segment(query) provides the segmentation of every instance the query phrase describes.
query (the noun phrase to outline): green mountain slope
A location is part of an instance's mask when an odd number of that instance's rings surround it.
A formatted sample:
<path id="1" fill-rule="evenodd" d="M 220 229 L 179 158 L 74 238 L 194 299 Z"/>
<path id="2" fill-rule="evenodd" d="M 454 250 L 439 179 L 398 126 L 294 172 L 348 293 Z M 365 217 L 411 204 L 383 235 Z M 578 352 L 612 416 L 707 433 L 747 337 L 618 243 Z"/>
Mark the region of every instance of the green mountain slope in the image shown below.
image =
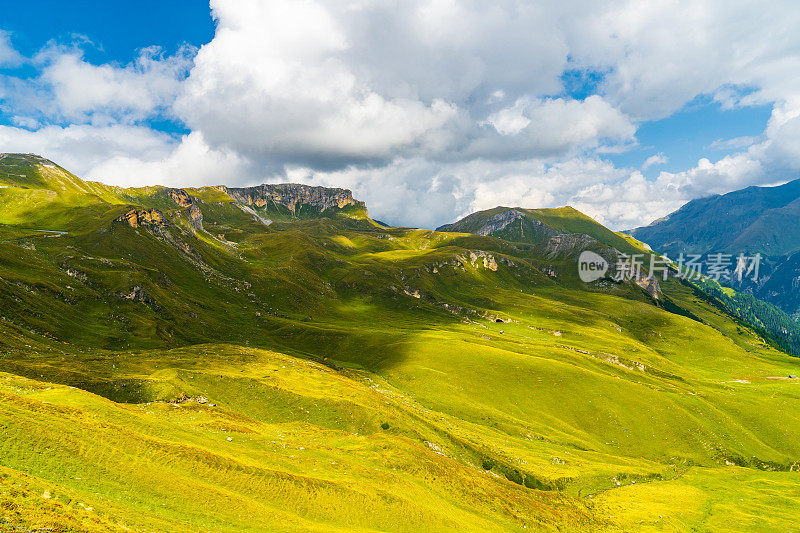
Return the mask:
<path id="1" fill-rule="evenodd" d="M 619 252 L 630 257 L 638 257 L 643 273 L 664 263 L 664 256 L 651 250 L 650 246 L 629 235 L 609 230 L 589 217 L 570 207 L 551 209 L 529 209 L 499 207 L 474 213 L 450 225 L 442 226 L 440 230 L 449 232 L 462 231 L 519 242 L 534 243 L 539 256 L 546 260 L 531 259 L 544 272 L 555 272 L 553 250 L 560 250 L 558 271 L 562 272 L 559 284 L 566 285 L 570 279 L 573 286 L 591 290 L 598 288 L 604 291 L 609 284 L 603 280 L 595 284 L 586 284 L 577 279 L 577 262 L 582 251 L 590 250 L 602 256 L 611 264 L 628 261 Z M 767 259 L 761 267 L 762 280 L 757 284 L 749 283 L 747 279 L 735 284 L 738 290 L 732 290 L 711 279 L 689 279 L 684 282 L 715 305 L 761 333 L 777 346 L 795 355 L 800 355 L 800 323 L 774 304 L 790 303 L 797 300 L 796 287 L 800 268 L 795 268 L 800 258 L 800 254 L 781 262 L 775 272 L 770 274 L 771 264 Z M 676 312 L 686 314 L 674 305 L 669 296 L 661 295 L 663 306 Z M 774 291 L 775 287 L 787 283 L 792 285 L 792 290 Z M 660 287 L 650 287 L 651 292 L 660 293 Z M 678 266 L 673 263 L 672 272 L 677 272 Z M 754 292 L 765 301 L 753 297 Z M 761 290 L 752 291 L 753 284 Z"/>
<path id="2" fill-rule="evenodd" d="M 706 257 L 713 253 L 752 255 L 758 253 L 763 256 L 757 280 L 733 278 L 721 281 L 727 285 L 772 304 L 797 319 L 800 315 L 800 294 L 797 290 L 800 279 L 800 179 L 775 187 L 751 187 L 726 194 L 691 201 L 674 213 L 648 226 L 629 231 L 631 235 L 647 243 L 660 252 L 675 258 L 682 254 L 700 254 Z M 766 317 L 767 321 L 783 321 L 782 317 Z"/>
<path id="3" fill-rule="evenodd" d="M 642 248 L 625 235 L 609 230 L 591 218 L 572 207 L 566 207 L 547 209 L 533 209 L 498 207 L 488 210 L 476 212 L 452 224 L 442 226 L 436 231 L 473 233 L 478 235 L 491 236 L 514 242 L 540 243 L 554 236 L 562 234 L 585 234 L 624 253 L 642 253 Z"/>
<path id="4" fill-rule="evenodd" d="M 340 192 L 317 191 L 317 200 L 301 199 L 284 221 L 258 210 L 228 189 L 118 189 L 90 183 L 91 192 L 40 205 L 59 212 L 58 227 L 28 210 L 0 223 L 0 455 L 0 528 L 158 531 L 520 531 L 542 529 L 577 531 L 791 529 L 800 507 L 796 461 L 800 460 L 798 392 L 800 360 L 777 350 L 701 293 L 673 278 L 659 283 L 660 300 L 635 283 L 604 280 L 585 284 L 576 279 L 574 254 L 584 246 L 608 255 L 619 238 L 636 250 L 638 245 L 570 211 L 539 213 L 548 228 L 578 228 L 594 236 L 522 242 L 481 235 L 384 227 L 371 221 L 359 203 L 338 207 Z M 18 192 L 49 189 L 17 184 Z M 1 205 L 17 205 L 11 193 Z"/>

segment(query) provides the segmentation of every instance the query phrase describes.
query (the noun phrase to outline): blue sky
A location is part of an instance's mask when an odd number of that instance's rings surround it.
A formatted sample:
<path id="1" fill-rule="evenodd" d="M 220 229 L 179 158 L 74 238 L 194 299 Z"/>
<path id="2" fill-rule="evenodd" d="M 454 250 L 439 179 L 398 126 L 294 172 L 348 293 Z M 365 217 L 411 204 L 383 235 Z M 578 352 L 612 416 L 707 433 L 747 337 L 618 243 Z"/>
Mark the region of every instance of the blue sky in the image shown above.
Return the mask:
<path id="1" fill-rule="evenodd" d="M 407 3 L 251 0 L 97 2 L 84 0 L 69 3 L 50 1 L 6 3 L 0 23 L 0 151 L 35 151 L 86 177 L 120 185 L 159 183 L 171 185 L 246 184 L 287 180 L 350 188 L 367 202 L 375 216 L 393 223 L 432 227 L 472 211 L 500 204 L 532 207 L 572 204 L 616 229 L 647 223 L 693 198 L 756 184 L 772 184 L 800 176 L 800 112 L 800 37 L 795 37 L 800 11 L 792 2 L 777 1 L 761 8 L 750 2 L 588 1 L 560 5 L 549 2 L 411 1 Z"/>
<path id="2" fill-rule="evenodd" d="M 679 172 L 695 165 L 700 158 L 708 157 L 717 159 L 737 152 L 737 148 L 733 147 L 720 146 L 720 141 L 760 136 L 764 131 L 771 114 L 771 106 L 767 105 L 742 107 L 734 109 L 723 109 L 721 105 L 706 98 L 702 98 L 697 102 L 693 102 L 669 117 L 663 119 L 643 122 L 638 126 L 637 137 L 640 146 L 621 154 L 607 156 L 618 166 L 641 167 L 645 160 L 655 152 L 664 154 L 669 159 L 666 163 L 646 169 L 644 174 L 654 177 L 659 171 Z"/>
<path id="3" fill-rule="evenodd" d="M 209 5 L 201 0 L 139 0 L 127 2 L 103 2 L 95 0 L 73 0 L 69 2 L 47 0 L 24 2 L 5 2 L 0 28 L 12 32 L 15 49 L 27 56 L 33 55 L 50 41 L 70 42 L 73 35 L 84 35 L 95 45 L 86 48 L 86 58 L 94 63 L 116 62 L 127 63 L 136 58 L 139 49 L 154 45 L 162 47 L 169 53 L 174 53 L 182 44 L 187 43 L 198 47 L 211 41 L 214 35 L 214 26 Z"/>
<path id="4" fill-rule="evenodd" d="M 617 166 L 641 168 L 647 159 L 655 154 L 664 154 L 667 162 L 645 168 L 644 174 L 653 177 L 660 171 L 679 172 L 694 165 L 703 157 L 721 158 L 736 152 L 737 148 L 724 145 L 724 141 L 759 136 L 765 129 L 772 110 L 771 105 L 752 105 L 726 109 L 707 95 L 700 95 L 668 117 L 639 123 L 636 137 L 638 141 L 636 146 L 619 154 L 607 154 L 607 158 Z M 563 88 L 555 97 L 566 95 L 579 100 L 602 91 L 602 83 L 607 73 L 597 71 L 569 70 L 561 75 Z"/>
<path id="5" fill-rule="evenodd" d="M 171 0 L 167 2 L 154 0 L 140 0 L 129 2 L 102 2 L 95 0 L 76 0 L 68 3 L 52 0 L 16 3 L 4 10 L 0 28 L 12 34 L 14 48 L 23 55 L 31 57 L 51 43 L 80 43 L 85 59 L 92 63 L 125 65 L 136 59 L 142 49 L 156 45 L 167 54 L 174 54 L 185 44 L 197 48 L 211 41 L 214 36 L 214 23 L 209 5 L 205 1 L 191 0 Z M 171 133 L 187 133 L 186 128 L 178 121 L 160 118 L 146 120 L 154 129 Z M 38 71 L 30 65 L 21 65 L 16 68 L 5 69 L 6 73 L 25 78 L 37 77 Z M 11 124 L 11 118 L 9 113 L 0 113 L 0 124 Z"/>

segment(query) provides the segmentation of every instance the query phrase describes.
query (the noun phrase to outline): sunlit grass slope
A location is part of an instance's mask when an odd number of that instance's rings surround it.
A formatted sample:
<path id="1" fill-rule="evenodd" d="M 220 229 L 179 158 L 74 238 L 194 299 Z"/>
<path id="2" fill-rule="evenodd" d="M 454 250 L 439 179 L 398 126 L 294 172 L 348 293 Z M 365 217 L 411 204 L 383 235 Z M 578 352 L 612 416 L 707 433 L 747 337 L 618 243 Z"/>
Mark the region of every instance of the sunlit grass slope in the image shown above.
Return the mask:
<path id="1" fill-rule="evenodd" d="M 553 254 L 541 245 L 466 234 L 382 227 L 358 213 L 341 212 L 324 218 L 264 222 L 211 189 L 189 190 L 203 214 L 203 229 L 191 225 L 185 206 L 176 205 L 165 188 L 119 189 L 77 181 L 69 195 L 33 178 L 13 185 L 21 191 L 52 191 L 59 200 L 20 208 L 0 226 L 0 531 L 45 528 L 69 531 L 523 531 L 544 529 L 586 531 L 794 530 L 800 509 L 800 379 L 800 361 L 779 351 L 690 286 L 671 278 L 660 286 L 668 306 L 632 283 L 577 282 L 571 247 Z M 594 231 L 599 252 L 613 239 L 570 210 L 550 210 L 548 224 Z M 160 209 L 168 220 L 166 225 L 131 227 L 114 219 L 130 208 Z M 11 190 L 3 206 L 28 205 Z M 40 217 L 33 208 L 52 209 L 58 218 Z M 47 164 L 22 158 L 38 173 Z"/>
<path id="2" fill-rule="evenodd" d="M 130 527 L 170 531 L 193 530 L 406 530 L 506 530 L 543 525 L 586 525 L 600 523 L 589 515 L 588 506 L 556 492 L 538 492 L 499 478 L 439 448 L 447 423 L 375 377 L 337 372 L 324 366 L 270 352 L 214 345 L 159 354 L 161 364 L 152 362 L 153 353 L 126 356 L 132 377 L 158 367 L 157 376 L 195 398 L 190 401 L 119 404 L 78 389 L 5 375 L 0 378 L 0 420 L 6 430 L 1 452 L 6 466 L 36 476 L 38 488 L 81 512 L 89 505 L 98 519 Z M 46 518 L 33 526 L 53 524 L 53 518 Z M 14 499 L 24 509 L 26 500 Z"/>

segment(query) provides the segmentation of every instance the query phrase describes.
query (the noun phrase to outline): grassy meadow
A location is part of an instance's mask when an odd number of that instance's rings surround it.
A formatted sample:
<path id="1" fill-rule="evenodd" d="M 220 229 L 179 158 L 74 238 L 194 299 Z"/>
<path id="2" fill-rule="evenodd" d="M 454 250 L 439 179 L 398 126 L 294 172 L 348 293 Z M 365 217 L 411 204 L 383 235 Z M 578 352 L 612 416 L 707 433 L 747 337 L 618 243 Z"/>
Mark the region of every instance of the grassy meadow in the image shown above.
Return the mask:
<path id="1" fill-rule="evenodd" d="M 798 531 L 800 510 L 800 385 L 800 359 L 786 355 L 691 286 L 674 279 L 661 282 L 662 302 L 631 283 L 580 283 L 570 254 L 549 255 L 542 245 L 468 234 L 384 227 L 356 209 L 322 215 L 243 210 L 218 189 L 186 189 L 203 213 L 203 230 L 191 226 L 186 209 L 173 203 L 163 188 L 122 190 L 86 182 L 28 156 L 5 157 L 0 168 L 0 343 L 0 531 L 474 531 Z M 599 248 L 620 237 L 571 210 L 536 210 L 548 228 L 594 235 Z M 132 227 L 114 220 L 131 208 L 159 209 L 170 222 L 164 227 Z"/>

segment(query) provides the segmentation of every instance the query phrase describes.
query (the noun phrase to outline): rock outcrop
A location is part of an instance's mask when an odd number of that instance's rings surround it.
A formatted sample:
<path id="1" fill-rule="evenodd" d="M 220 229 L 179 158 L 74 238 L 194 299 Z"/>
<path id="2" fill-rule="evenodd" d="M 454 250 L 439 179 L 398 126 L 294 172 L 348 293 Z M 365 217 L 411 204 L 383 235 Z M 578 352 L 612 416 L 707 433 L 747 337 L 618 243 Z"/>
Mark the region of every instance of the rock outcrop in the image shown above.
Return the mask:
<path id="1" fill-rule="evenodd" d="M 525 218 L 525 215 L 516 209 L 510 209 L 508 210 L 493 216 L 475 233 L 482 236 L 488 236 L 507 227 L 508 225 L 517 220 Z"/>
<path id="2" fill-rule="evenodd" d="M 257 207 L 282 206 L 294 213 L 302 206 L 310 206 L 322 212 L 331 209 L 339 209 L 349 206 L 365 207 L 363 203 L 354 199 L 350 190 L 338 188 L 330 188 L 297 184 L 264 184 L 256 187 L 236 188 L 226 188 L 226 192 L 236 201 L 244 205 Z"/>
<path id="3" fill-rule="evenodd" d="M 465 256 L 457 256 L 458 260 L 465 264 L 470 263 L 475 269 L 482 265 L 485 268 L 494 271 L 498 271 L 498 266 L 494 256 L 493 255 L 481 250 L 471 251 Z"/>
<path id="4" fill-rule="evenodd" d="M 187 214 L 188 214 L 189 222 L 194 229 L 199 231 L 203 231 L 203 215 L 201 210 L 194 202 L 189 206 Z"/>
<path id="5" fill-rule="evenodd" d="M 157 309 L 159 308 L 158 304 L 150 296 L 141 286 L 138 285 L 131 288 L 129 292 L 124 292 L 117 294 L 120 299 L 143 303 L 151 306 Z"/>
<path id="6" fill-rule="evenodd" d="M 606 249 L 597 239 L 585 234 L 569 234 L 566 233 L 553 236 L 539 246 L 544 255 L 549 259 L 577 259 L 580 253 L 586 250 L 596 250 L 603 257 L 610 262 L 616 262 L 618 257 L 618 252 L 610 248 Z"/>
<path id="7" fill-rule="evenodd" d="M 654 299 L 658 300 L 661 299 L 661 295 L 662 293 L 658 279 L 653 276 L 642 276 L 641 278 L 636 280 L 636 284 L 646 292 Z"/>
<path id="8" fill-rule="evenodd" d="M 497 208 L 491 211 L 498 211 L 486 219 L 484 212 L 474 213 L 454 223 L 441 226 L 436 231 L 458 232 L 471 233 L 482 236 L 493 236 L 513 241 L 536 243 L 543 242 L 560 233 L 532 215 L 526 214 L 523 210 L 515 208 Z"/>
<path id="9" fill-rule="evenodd" d="M 195 203 L 193 197 L 188 194 L 185 190 L 181 189 L 169 189 L 168 193 L 170 197 L 178 206 L 183 207 L 189 207 Z"/>
<path id="10" fill-rule="evenodd" d="M 520 230 L 524 237 L 526 231 L 532 236 L 538 236 L 536 240 L 542 240 L 548 237 L 557 235 L 558 231 L 554 230 L 535 218 L 528 217 L 523 213 L 516 209 L 509 209 L 509 210 L 499 213 L 489 218 L 483 226 L 475 233 L 482 236 L 490 236 L 505 229 L 513 223 L 521 219 Z"/>
<path id="11" fill-rule="evenodd" d="M 162 213 L 156 209 L 132 209 L 116 219 L 117 222 L 127 223 L 130 227 L 137 228 L 143 226 L 167 226 L 168 222 Z"/>
<path id="12" fill-rule="evenodd" d="M 168 189 L 167 192 L 171 199 L 180 207 L 187 208 L 187 214 L 190 225 L 197 231 L 203 231 L 203 215 L 201 210 L 198 205 L 198 199 L 190 195 L 184 189 Z"/>

